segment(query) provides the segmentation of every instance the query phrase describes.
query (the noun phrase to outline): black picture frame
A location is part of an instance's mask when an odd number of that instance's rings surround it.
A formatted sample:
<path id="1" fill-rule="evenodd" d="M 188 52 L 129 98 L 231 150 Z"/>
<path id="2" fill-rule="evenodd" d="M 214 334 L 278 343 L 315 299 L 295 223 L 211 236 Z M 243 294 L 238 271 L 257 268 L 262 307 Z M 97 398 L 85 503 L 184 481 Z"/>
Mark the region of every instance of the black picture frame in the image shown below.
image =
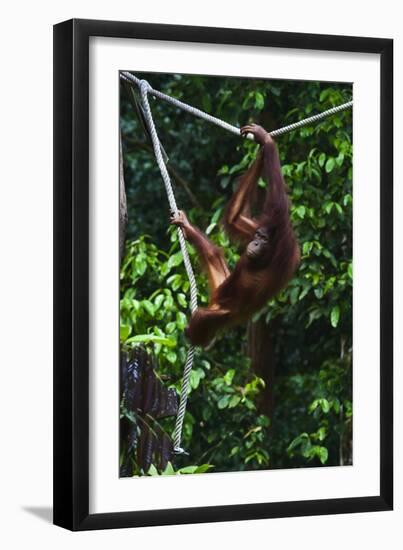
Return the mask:
<path id="1" fill-rule="evenodd" d="M 73 19 L 54 26 L 54 523 L 70 530 L 82 530 L 206 522 L 391 510 L 393 504 L 393 243 L 393 39 L 369 38 L 170 25 Z M 380 190 L 381 241 L 380 282 L 380 492 L 376 495 L 364 497 L 171 509 L 93 514 L 89 512 L 89 226 L 89 39 L 93 36 L 237 45 L 244 45 L 381 54 Z"/>

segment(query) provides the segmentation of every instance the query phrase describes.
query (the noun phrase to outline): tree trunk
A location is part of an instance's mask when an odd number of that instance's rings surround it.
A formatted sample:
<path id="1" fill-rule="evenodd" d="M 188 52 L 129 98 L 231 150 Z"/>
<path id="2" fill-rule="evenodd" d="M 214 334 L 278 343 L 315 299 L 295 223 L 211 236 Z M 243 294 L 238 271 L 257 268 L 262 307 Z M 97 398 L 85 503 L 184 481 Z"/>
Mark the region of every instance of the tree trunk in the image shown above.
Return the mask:
<path id="1" fill-rule="evenodd" d="M 124 250 L 126 234 L 128 220 L 127 203 L 125 188 L 124 174 L 123 165 L 122 142 L 120 136 L 119 153 L 119 259 L 121 264 L 121 262 L 124 254 Z"/>

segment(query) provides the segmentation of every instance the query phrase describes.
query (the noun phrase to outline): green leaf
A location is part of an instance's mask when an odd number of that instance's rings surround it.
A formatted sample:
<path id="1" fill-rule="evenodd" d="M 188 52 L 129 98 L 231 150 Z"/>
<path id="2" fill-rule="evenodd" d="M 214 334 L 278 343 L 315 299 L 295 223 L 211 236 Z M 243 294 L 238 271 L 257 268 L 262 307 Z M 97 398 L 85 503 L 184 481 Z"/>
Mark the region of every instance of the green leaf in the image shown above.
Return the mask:
<path id="1" fill-rule="evenodd" d="M 323 413 L 327 414 L 330 410 L 330 405 L 327 399 L 323 398 L 322 398 L 318 400 L 320 406 L 321 406 Z"/>
<path id="2" fill-rule="evenodd" d="M 158 336 L 153 334 L 141 334 L 132 337 L 126 340 L 126 343 L 158 343 L 169 347 L 173 347 L 176 345 L 176 341 L 170 338 Z"/>
<path id="3" fill-rule="evenodd" d="M 299 295 L 300 288 L 298 287 L 293 287 L 290 293 L 290 299 L 291 305 L 295 305 L 297 303 Z"/>
<path id="4" fill-rule="evenodd" d="M 177 296 L 178 303 L 183 307 L 187 307 L 187 301 L 185 295 L 183 293 L 179 293 Z"/>
<path id="5" fill-rule="evenodd" d="M 211 223 L 217 223 L 221 216 L 223 210 L 222 206 L 221 208 L 218 208 L 213 215 L 211 221 Z"/>
<path id="6" fill-rule="evenodd" d="M 344 159 L 344 153 L 342 152 L 341 151 L 336 159 L 336 163 L 338 167 L 342 166 Z"/>
<path id="7" fill-rule="evenodd" d="M 293 166 L 291 165 L 284 164 L 283 166 L 282 164 L 282 174 L 285 176 L 291 176 L 293 170 Z"/>
<path id="8" fill-rule="evenodd" d="M 334 203 L 335 205 L 335 207 L 339 214 L 343 214 L 343 210 L 340 204 L 338 203 Z"/>
<path id="9" fill-rule="evenodd" d="M 303 250 L 302 248 L 303 255 L 306 255 L 310 253 L 312 249 L 314 243 L 307 241 L 303 243 Z"/>
<path id="10" fill-rule="evenodd" d="M 235 407 L 240 403 L 241 399 L 241 397 L 237 395 L 233 395 L 230 400 L 229 403 L 228 407 L 230 408 L 234 408 Z"/>
<path id="11" fill-rule="evenodd" d="M 121 341 L 125 341 L 128 337 L 131 331 L 130 326 L 126 325 L 120 325 L 120 339 Z"/>
<path id="12" fill-rule="evenodd" d="M 311 311 L 310 310 L 308 322 L 306 326 L 307 329 L 312 323 L 314 321 L 320 318 L 322 314 L 321 310 L 317 308 L 316 308 Z"/>
<path id="13" fill-rule="evenodd" d="M 323 447 L 318 447 L 318 452 L 319 458 L 321 463 L 324 464 L 327 462 L 328 458 L 328 452 L 327 448 Z"/>
<path id="14" fill-rule="evenodd" d="M 152 476 L 159 475 L 157 468 L 152 464 L 151 464 L 147 473 L 147 475 Z"/>
<path id="15" fill-rule="evenodd" d="M 181 287 L 182 283 L 182 276 L 179 274 L 173 274 L 175 275 L 171 275 L 167 280 L 167 284 L 171 285 L 173 290 L 175 291 L 179 289 Z"/>
<path id="16" fill-rule="evenodd" d="M 331 325 L 335 328 L 339 325 L 338 324 L 340 316 L 340 309 L 338 305 L 337 305 L 332 308 L 330 316 Z"/>
<path id="17" fill-rule="evenodd" d="M 323 167 L 325 163 L 326 157 L 325 153 L 321 153 L 319 156 L 318 162 L 320 167 Z"/>
<path id="18" fill-rule="evenodd" d="M 223 409 L 227 407 L 229 403 L 230 396 L 226 395 L 222 397 L 219 400 L 217 405 L 219 409 Z"/>
<path id="19" fill-rule="evenodd" d="M 209 235 L 215 227 L 216 227 L 217 223 L 213 222 L 207 227 L 206 231 L 206 235 Z"/>
<path id="20" fill-rule="evenodd" d="M 323 289 L 319 287 L 314 289 L 314 293 L 317 298 L 320 299 L 323 297 Z"/>
<path id="21" fill-rule="evenodd" d="M 164 299 L 164 295 L 163 294 L 159 294 L 155 297 L 154 301 L 154 305 L 157 310 L 161 305 Z"/>
<path id="22" fill-rule="evenodd" d="M 187 467 L 183 467 L 178 470 L 177 473 L 182 474 L 192 474 L 196 473 L 198 466 L 185 466 Z"/>
<path id="23" fill-rule="evenodd" d="M 165 329 L 167 333 L 171 333 L 175 331 L 176 327 L 176 323 L 174 322 L 170 322 L 166 325 Z"/>
<path id="24" fill-rule="evenodd" d="M 262 110 L 264 106 L 264 96 L 259 92 L 255 92 L 255 108 L 259 110 Z"/>
<path id="25" fill-rule="evenodd" d="M 135 264 L 135 269 L 138 274 L 138 275 L 142 276 L 145 272 L 147 268 L 147 264 L 145 260 L 145 258 L 143 254 L 139 254 L 135 259 L 134 266 Z"/>
<path id="26" fill-rule="evenodd" d="M 176 316 L 176 320 L 178 328 L 181 330 L 183 330 L 187 325 L 187 319 L 186 315 L 182 312 L 177 312 Z"/>
<path id="27" fill-rule="evenodd" d="M 325 167 L 325 171 L 328 173 L 332 172 L 335 166 L 335 159 L 332 157 L 330 157 L 327 161 Z"/>
<path id="28" fill-rule="evenodd" d="M 244 99 L 242 103 L 242 107 L 245 111 L 246 110 L 249 108 L 251 101 L 252 98 L 254 94 L 252 93 L 254 92 L 249 92 Z"/>
<path id="29" fill-rule="evenodd" d="M 310 289 L 309 285 L 308 287 L 307 285 L 302 291 L 299 296 L 298 300 L 301 301 L 308 293 Z"/>
<path id="30" fill-rule="evenodd" d="M 232 448 L 230 454 L 231 457 L 234 456 L 239 453 L 239 446 L 236 446 Z"/>
<path id="31" fill-rule="evenodd" d="M 344 206 L 348 206 L 348 205 L 352 204 L 352 197 L 349 193 L 344 196 L 343 201 Z"/>
<path id="32" fill-rule="evenodd" d="M 320 95 L 319 100 L 321 102 L 325 101 L 329 95 L 329 94 L 331 91 L 331 90 L 327 88 L 328 89 L 323 90 Z"/>
<path id="33" fill-rule="evenodd" d="M 170 256 L 170 257 L 168 261 L 168 267 L 170 268 L 178 266 L 182 263 L 183 259 L 182 252 L 180 251 Z"/>
<path id="34" fill-rule="evenodd" d="M 173 351 L 169 351 L 166 355 L 167 360 L 172 364 L 175 364 L 177 360 L 177 354 Z"/>
<path id="35" fill-rule="evenodd" d="M 149 300 L 145 300 L 141 303 L 144 308 L 149 314 L 149 315 L 153 317 L 155 313 L 155 308 L 154 304 L 150 301 Z"/>
<path id="36" fill-rule="evenodd" d="M 207 472 L 209 469 L 214 468 L 214 466 L 210 464 L 203 464 L 199 466 L 198 466 L 195 472 L 196 474 L 203 473 Z"/>
<path id="37" fill-rule="evenodd" d="M 197 389 L 201 380 L 201 379 L 205 377 L 205 372 L 201 369 L 193 369 L 190 374 L 190 380 L 189 378 L 190 385 L 192 389 Z"/>
<path id="38" fill-rule="evenodd" d="M 295 209 L 296 214 L 302 219 L 304 219 L 306 211 L 306 210 L 305 206 L 301 205 Z"/>
<path id="39" fill-rule="evenodd" d="M 223 175 L 229 172 L 229 168 L 228 165 L 224 165 L 218 170 L 217 174 L 219 175 Z"/>
<path id="40" fill-rule="evenodd" d="M 232 383 L 235 373 L 235 369 L 229 369 L 224 376 L 224 380 L 227 385 L 230 386 Z"/>
<path id="41" fill-rule="evenodd" d="M 162 475 L 175 475 L 175 471 L 171 463 L 172 462 L 168 462 L 166 467 L 164 471 L 163 470 Z"/>
<path id="42" fill-rule="evenodd" d="M 309 439 L 309 435 L 305 432 L 303 433 L 302 433 L 293 440 L 289 445 L 287 449 L 288 454 L 289 453 L 297 447 L 303 444 L 306 444 Z"/>

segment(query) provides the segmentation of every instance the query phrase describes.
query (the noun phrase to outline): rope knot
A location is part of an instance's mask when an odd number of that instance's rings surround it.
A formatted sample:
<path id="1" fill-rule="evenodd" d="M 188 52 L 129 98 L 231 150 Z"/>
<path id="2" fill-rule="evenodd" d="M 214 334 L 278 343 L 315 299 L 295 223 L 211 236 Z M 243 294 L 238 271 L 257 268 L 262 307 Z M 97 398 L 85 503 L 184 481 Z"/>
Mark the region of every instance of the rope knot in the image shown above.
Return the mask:
<path id="1" fill-rule="evenodd" d="M 147 93 L 151 88 L 151 86 L 147 80 L 142 80 L 144 79 L 140 80 L 139 84 L 141 91 Z"/>

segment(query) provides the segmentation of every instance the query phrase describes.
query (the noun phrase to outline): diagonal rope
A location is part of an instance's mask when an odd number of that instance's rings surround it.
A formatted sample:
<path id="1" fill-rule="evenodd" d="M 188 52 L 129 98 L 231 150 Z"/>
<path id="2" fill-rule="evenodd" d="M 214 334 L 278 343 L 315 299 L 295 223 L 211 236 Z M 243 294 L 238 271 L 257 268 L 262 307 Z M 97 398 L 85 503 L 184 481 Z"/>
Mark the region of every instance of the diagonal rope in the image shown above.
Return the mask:
<path id="1" fill-rule="evenodd" d="M 352 101 L 339 105 L 327 110 L 302 120 L 292 124 L 283 127 L 268 133 L 273 137 L 279 136 L 285 134 L 302 127 L 310 125 L 323 119 L 342 111 L 347 110 L 353 107 L 353 101 Z"/>
<path id="2" fill-rule="evenodd" d="M 184 110 L 197 117 L 212 123 L 236 135 L 240 135 L 240 129 L 218 118 L 204 112 L 186 103 L 154 89 L 149 84 L 148 93 Z M 347 110 L 353 107 L 353 101 L 350 101 L 294 123 L 269 132 L 272 137 L 280 136 L 302 127 L 310 125 L 342 111 Z M 140 86 L 141 80 L 128 71 L 122 71 L 120 74 L 121 78 L 125 80 Z M 253 136 L 248 133 L 247 138 L 253 140 Z"/>
<path id="3" fill-rule="evenodd" d="M 150 89 L 149 83 L 143 80 L 139 82 L 142 103 L 144 110 L 152 141 L 155 155 L 165 186 L 170 208 L 173 213 L 177 213 L 178 210 L 169 175 L 162 155 L 161 148 L 148 99 L 148 93 Z M 175 425 L 173 440 L 173 446 L 175 454 L 182 454 L 186 452 L 181 448 L 181 440 L 184 417 L 186 410 L 189 382 L 194 356 L 194 347 L 190 346 L 185 363 L 182 382 L 179 407 Z M 197 287 L 194 274 L 187 249 L 183 231 L 181 227 L 177 227 L 180 246 L 182 253 L 185 267 L 190 285 L 190 309 L 192 313 L 197 309 Z"/>
<path id="4" fill-rule="evenodd" d="M 238 128 L 218 118 L 208 114 L 201 110 L 152 88 L 153 87 L 149 86 L 148 93 L 165 101 L 177 107 L 182 109 L 199 118 L 201 118 L 235 134 L 240 135 L 240 132 Z M 126 80 L 136 84 L 139 86 L 141 81 L 129 72 L 124 71 L 119 74 Z"/>

